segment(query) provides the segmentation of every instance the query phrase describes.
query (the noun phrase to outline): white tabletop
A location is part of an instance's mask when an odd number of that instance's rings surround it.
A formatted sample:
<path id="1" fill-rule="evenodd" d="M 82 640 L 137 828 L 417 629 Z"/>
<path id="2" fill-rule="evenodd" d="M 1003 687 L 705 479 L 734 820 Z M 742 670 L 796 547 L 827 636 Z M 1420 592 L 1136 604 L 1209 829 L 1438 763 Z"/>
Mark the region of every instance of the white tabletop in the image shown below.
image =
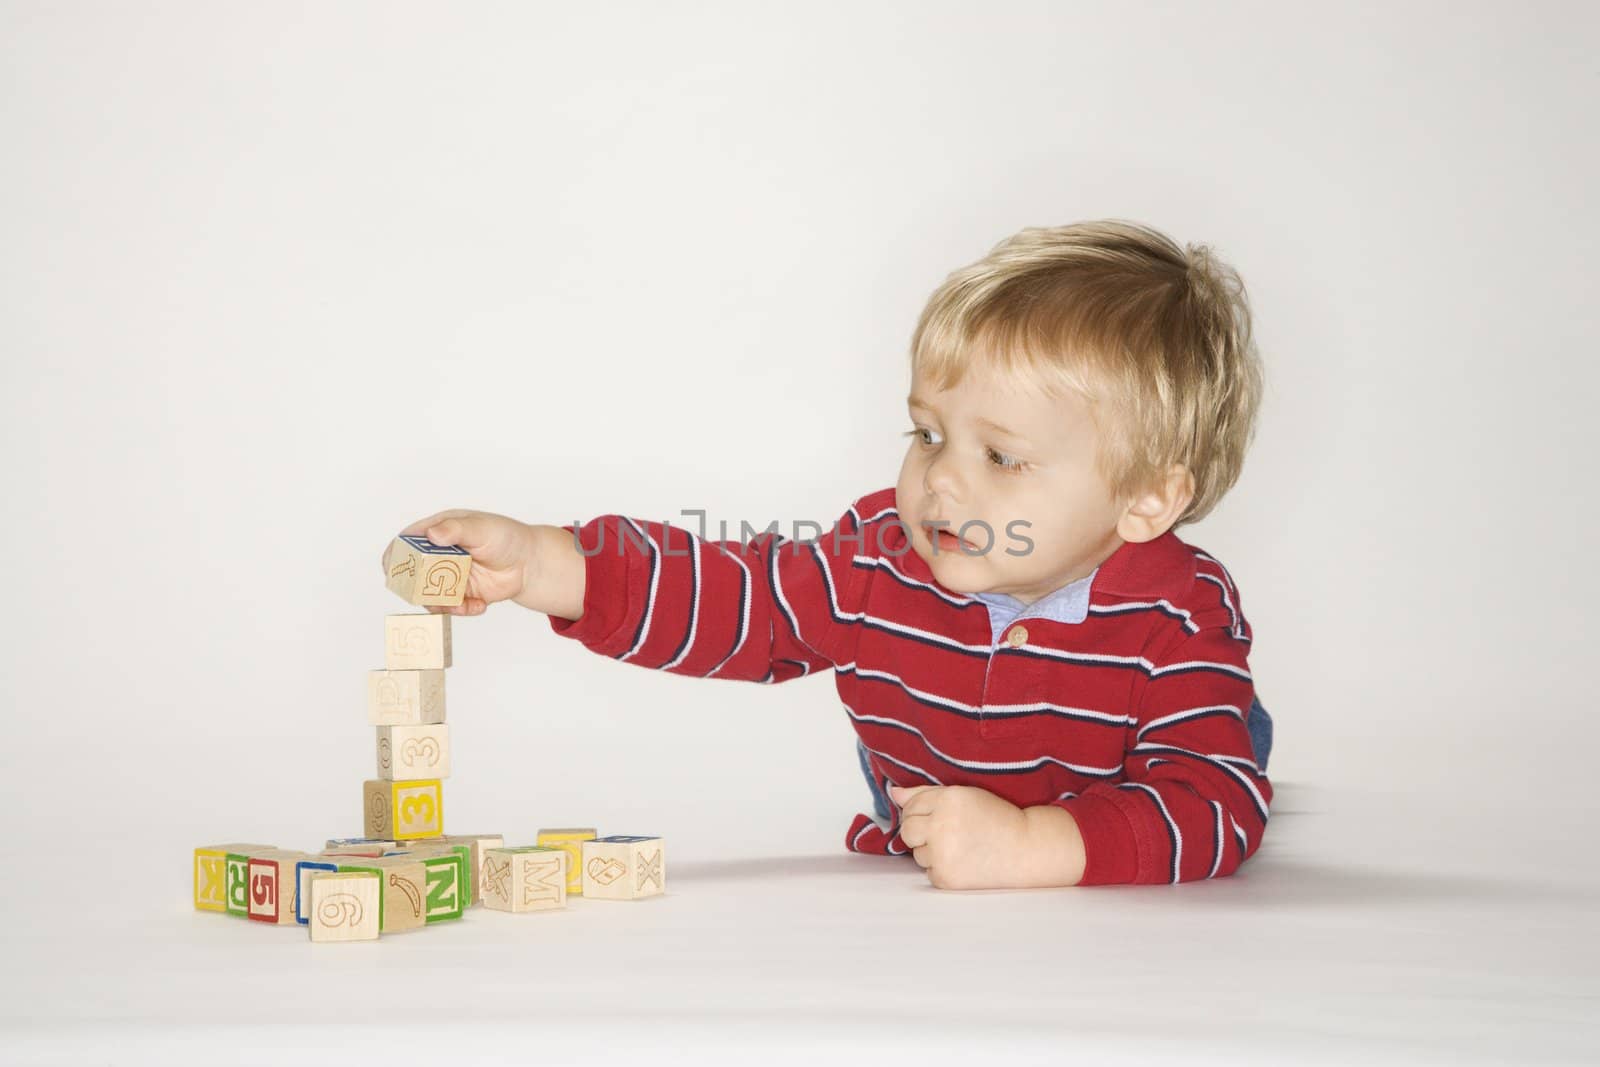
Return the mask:
<path id="1" fill-rule="evenodd" d="M 1114 1062 L 1414 1062 L 1442 1060 L 1575 1062 L 1600 1056 L 1596 872 L 1551 862 L 1567 832 L 1556 821 L 1513 835 L 1488 812 L 1428 810 L 1414 801 L 1368 793 L 1328 794 L 1281 783 L 1264 849 L 1234 878 L 1180 886 L 962 893 L 933 890 L 911 861 L 830 852 L 774 856 L 730 842 L 723 854 L 672 855 L 667 896 L 633 903 L 574 900 L 566 911 L 514 916 L 474 909 L 461 922 L 360 945 L 311 945 L 303 932 L 191 912 L 178 887 L 185 858 L 122 848 L 82 850 L 62 841 L 57 865 L 28 867 L 35 903 L 0 930 L 5 961 L 4 1062 L 280 1062 L 283 1054 L 447 1054 L 475 1062 L 632 1062 L 640 1056 L 702 1062 L 807 1062 L 823 1051 L 858 1059 L 915 1054 L 918 1062 L 970 1062 L 981 1053 L 1008 1063 L 1091 1057 Z M 114 900 L 103 891 L 159 861 L 164 875 Z M 1518 878 L 1483 869 L 1489 854 L 1537 873 Z"/>

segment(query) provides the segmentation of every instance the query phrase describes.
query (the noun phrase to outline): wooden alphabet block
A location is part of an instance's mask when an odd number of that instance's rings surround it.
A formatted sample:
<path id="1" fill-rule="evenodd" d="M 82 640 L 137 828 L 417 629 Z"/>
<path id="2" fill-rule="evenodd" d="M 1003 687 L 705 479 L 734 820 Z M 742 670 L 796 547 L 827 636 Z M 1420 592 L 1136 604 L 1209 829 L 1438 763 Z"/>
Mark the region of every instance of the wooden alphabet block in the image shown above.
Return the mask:
<path id="1" fill-rule="evenodd" d="M 385 552 L 386 586 L 409 603 L 417 605 L 455 606 L 462 604 L 466 591 L 471 564 L 470 553 L 458 547 L 438 545 L 421 536 L 401 535 L 394 540 Z"/>
<path id="2" fill-rule="evenodd" d="M 294 924 L 296 920 L 298 886 L 296 864 L 307 857 L 305 853 L 287 850 L 274 850 L 251 854 L 247 863 L 248 896 L 247 903 L 247 918 L 254 921 L 276 924 Z"/>
<path id="3" fill-rule="evenodd" d="M 295 904 L 297 924 L 309 926 L 310 877 L 316 874 L 337 872 L 338 868 L 335 861 L 320 857 L 303 859 L 296 862 L 295 869 L 297 891 Z"/>
<path id="4" fill-rule="evenodd" d="M 379 877 L 376 871 L 342 871 L 333 873 L 315 873 L 309 879 L 310 899 L 308 909 L 310 939 L 315 942 L 377 940 L 380 932 L 380 899 Z"/>
<path id="5" fill-rule="evenodd" d="M 490 909 L 512 912 L 525 912 L 566 907 L 568 854 L 564 849 L 539 846 L 513 848 L 491 848 L 485 851 L 485 863 L 483 904 Z"/>
<path id="6" fill-rule="evenodd" d="M 642 836 L 609 836 L 583 842 L 583 895 L 588 898 L 633 900 L 664 893 L 666 870 L 663 841 L 660 837 Z"/>
<path id="7" fill-rule="evenodd" d="M 377 778 L 390 780 L 442 779 L 450 776 L 449 726 L 440 723 L 431 725 L 379 726 L 376 731 Z"/>
<path id="8" fill-rule="evenodd" d="M 368 673 L 368 702 L 369 722 L 375 725 L 396 725 L 441 723 L 445 721 L 445 671 L 441 669 L 421 670 L 373 670 Z"/>
<path id="9" fill-rule="evenodd" d="M 569 895 L 582 895 L 583 873 L 582 841 L 595 839 L 598 835 L 595 828 L 557 828 L 539 830 L 536 837 L 537 845 L 562 848 L 569 854 L 567 891 Z"/>
<path id="10" fill-rule="evenodd" d="M 425 900 L 427 872 L 422 860 L 408 855 L 398 855 L 371 860 L 363 866 L 378 870 L 380 878 L 380 932 L 385 933 L 399 932 L 420 928 L 425 924 Z"/>
<path id="11" fill-rule="evenodd" d="M 194 850 L 193 877 L 194 906 L 198 910 L 228 912 L 228 895 L 227 860 L 229 854 L 246 855 L 253 852 L 273 850 L 276 846 L 244 843 L 200 846 Z M 235 914 L 245 914 L 243 909 Z"/>
<path id="12" fill-rule="evenodd" d="M 397 849 L 400 845 L 396 841 L 388 839 L 368 838 L 355 838 L 329 839 L 325 845 L 325 851 L 366 850 L 376 850 L 380 853 Z"/>
<path id="13" fill-rule="evenodd" d="M 469 869 L 470 891 L 468 898 L 468 906 L 476 905 L 482 902 L 482 881 L 484 854 L 486 849 L 504 847 L 504 839 L 502 835 L 449 835 L 442 840 L 454 845 L 466 845 L 470 850 Z"/>
<path id="14" fill-rule="evenodd" d="M 426 869 L 426 886 L 424 906 L 425 921 L 431 923 L 461 918 L 470 901 L 471 865 L 471 847 L 464 844 L 451 844 L 438 839 L 429 843 L 418 844 L 400 855 L 409 860 L 420 861 Z M 400 857 L 387 857 L 386 861 L 396 861 Z"/>
<path id="15" fill-rule="evenodd" d="M 389 671 L 446 669 L 452 665 L 451 616 L 447 614 L 421 613 L 403 613 L 386 615 L 385 666 Z"/>
<path id="16" fill-rule="evenodd" d="M 442 784 L 438 779 L 394 781 L 380 779 L 366 781 L 363 786 L 364 829 L 369 837 L 389 839 L 402 842 L 412 839 L 439 835 L 442 830 Z"/>

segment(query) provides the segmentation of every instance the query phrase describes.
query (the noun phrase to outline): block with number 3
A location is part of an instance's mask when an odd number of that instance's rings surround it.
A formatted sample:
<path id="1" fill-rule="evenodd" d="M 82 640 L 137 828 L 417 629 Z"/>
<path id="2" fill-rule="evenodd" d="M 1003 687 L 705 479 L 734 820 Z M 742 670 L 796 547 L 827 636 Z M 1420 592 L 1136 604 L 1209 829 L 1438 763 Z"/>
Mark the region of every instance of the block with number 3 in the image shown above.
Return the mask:
<path id="1" fill-rule="evenodd" d="M 403 841 L 440 835 L 442 831 L 442 784 L 438 779 L 394 781 L 378 779 L 363 782 L 364 829 L 367 837 Z"/>

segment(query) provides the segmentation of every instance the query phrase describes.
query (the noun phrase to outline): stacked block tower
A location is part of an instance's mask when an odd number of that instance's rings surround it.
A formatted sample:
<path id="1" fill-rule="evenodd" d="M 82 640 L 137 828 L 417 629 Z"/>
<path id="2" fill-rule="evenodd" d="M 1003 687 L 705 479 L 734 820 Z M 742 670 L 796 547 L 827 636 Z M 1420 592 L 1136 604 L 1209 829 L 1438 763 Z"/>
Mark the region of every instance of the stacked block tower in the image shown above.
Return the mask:
<path id="1" fill-rule="evenodd" d="M 631 900 L 663 894 L 666 874 L 663 842 L 659 837 L 625 836 L 599 837 L 593 827 L 539 830 L 536 845 L 508 849 L 501 835 L 444 835 L 443 781 L 451 774 L 450 736 L 445 713 L 445 672 L 452 664 L 451 615 L 426 612 L 386 615 L 384 668 L 368 672 L 368 721 L 375 729 L 375 777 L 362 783 L 363 837 L 329 840 L 318 854 L 252 844 L 205 845 L 194 851 L 193 884 L 195 907 L 273 924 L 306 926 L 313 941 L 360 941 L 462 917 L 473 903 L 508 913 L 566 908 L 569 895 Z M 466 551 L 405 534 L 395 540 L 384 557 L 388 588 L 416 606 L 456 606 L 463 601 L 472 559 Z"/>

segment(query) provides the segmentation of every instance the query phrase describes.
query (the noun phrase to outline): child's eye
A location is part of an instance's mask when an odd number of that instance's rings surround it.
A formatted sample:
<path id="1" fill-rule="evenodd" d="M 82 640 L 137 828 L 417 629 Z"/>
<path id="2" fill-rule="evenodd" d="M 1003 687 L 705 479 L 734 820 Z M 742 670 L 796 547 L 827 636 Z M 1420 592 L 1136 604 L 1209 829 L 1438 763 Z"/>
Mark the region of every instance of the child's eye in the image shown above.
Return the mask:
<path id="1" fill-rule="evenodd" d="M 917 427 L 912 430 L 905 433 L 903 436 L 918 438 L 920 443 L 930 446 L 935 443 L 927 438 L 934 432 L 923 428 Z"/>
<path id="2" fill-rule="evenodd" d="M 1013 474 L 1020 473 L 1026 469 L 1026 463 L 999 452 L 992 448 L 988 448 L 987 453 L 992 463 L 1007 473 Z"/>

